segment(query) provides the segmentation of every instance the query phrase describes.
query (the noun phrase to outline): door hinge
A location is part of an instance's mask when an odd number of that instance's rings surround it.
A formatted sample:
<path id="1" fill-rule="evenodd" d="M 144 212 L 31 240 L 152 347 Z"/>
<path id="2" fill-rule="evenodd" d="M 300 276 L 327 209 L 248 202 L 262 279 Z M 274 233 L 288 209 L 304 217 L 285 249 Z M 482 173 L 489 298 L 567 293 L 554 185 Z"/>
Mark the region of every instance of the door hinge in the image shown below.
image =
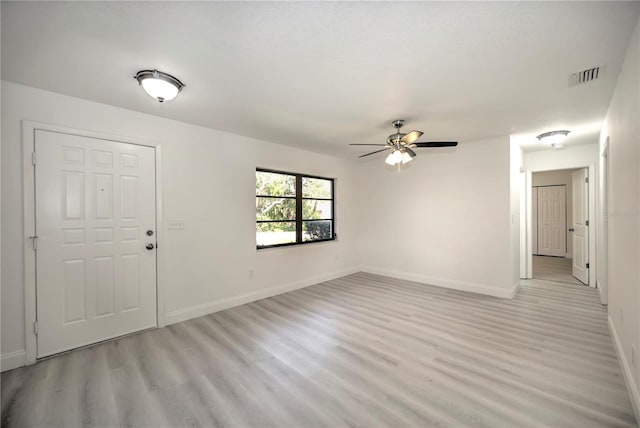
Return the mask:
<path id="1" fill-rule="evenodd" d="M 589 226 L 589 220 L 586 220 L 586 224 L 585 222 L 586 226 Z"/>
<path id="2" fill-rule="evenodd" d="M 585 179 L 585 183 L 587 183 L 588 185 L 589 181 L 589 177 L 586 177 Z"/>
<path id="3" fill-rule="evenodd" d="M 36 320 L 33 324 L 33 331 L 35 335 L 38 335 L 38 323 Z"/>
<path id="4" fill-rule="evenodd" d="M 31 161 L 32 159 L 32 165 L 35 166 L 36 164 L 36 153 L 34 150 L 32 153 L 31 159 L 32 157 Z"/>
<path id="5" fill-rule="evenodd" d="M 590 264 L 588 263 L 586 263 L 586 268 L 589 269 L 590 268 Z"/>
<path id="6" fill-rule="evenodd" d="M 37 245 L 39 237 L 36 235 L 33 236 L 29 236 L 28 239 L 31 239 L 32 243 L 32 247 L 34 251 L 37 251 L 38 243 Z"/>

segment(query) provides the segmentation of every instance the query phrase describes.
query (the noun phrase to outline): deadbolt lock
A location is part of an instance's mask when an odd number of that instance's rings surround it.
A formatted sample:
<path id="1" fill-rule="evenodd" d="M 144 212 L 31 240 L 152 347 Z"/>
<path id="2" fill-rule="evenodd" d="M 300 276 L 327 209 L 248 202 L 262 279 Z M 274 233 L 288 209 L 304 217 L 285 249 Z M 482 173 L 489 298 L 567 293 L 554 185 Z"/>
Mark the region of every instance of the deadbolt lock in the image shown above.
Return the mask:
<path id="1" fill-rule="evenodd" d="M 146 233 L 147 236 L 152 236 L 154 234 L 153 230 L 147 230 Z"/>

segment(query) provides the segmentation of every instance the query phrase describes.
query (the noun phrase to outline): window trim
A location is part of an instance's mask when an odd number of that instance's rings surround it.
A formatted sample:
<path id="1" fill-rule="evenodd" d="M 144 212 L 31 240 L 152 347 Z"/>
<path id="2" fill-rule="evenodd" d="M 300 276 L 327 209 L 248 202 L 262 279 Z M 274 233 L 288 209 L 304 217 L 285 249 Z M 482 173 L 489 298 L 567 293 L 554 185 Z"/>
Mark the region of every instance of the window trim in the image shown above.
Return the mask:
<path id="1" fill-rule="evenodd" d="M 272 245 L 258 245 L 256 241 L 256 249 L 258 250 L 281 247 L 293 246 L 311 244 L 321 242 L 335 241 L 337 237 L 335 226 L 335 178 L 332 178 L 306 174 L 257 167 L 255 171 L 258 172 L 272 173 L 284 175 L 294 176 L 296 183 L 296 192 L 295 196 L 268 196 L 255 194 L 256 197 L 287 199 L 295 199 L 296 203 L 296 219 L 292 220 L 255 220 L 255 224 L 264 223 L 295 223 L 296 229 L 296 242 L 276 244 Z M 331 201 L 331 219 L 314 219 L 304 220 L 302 217 L 302 200 L 316 200 Z M 302 196 L 302 182 L 303 178 L 310 178 L 331 181 L 331 198 L 311 198 Z M 332 234 L 331 238 L 321 239 L 309 241 L 303 241 L 302 235 L 303 223 L 306 221 L 331 221 L 331 226 Z"/>

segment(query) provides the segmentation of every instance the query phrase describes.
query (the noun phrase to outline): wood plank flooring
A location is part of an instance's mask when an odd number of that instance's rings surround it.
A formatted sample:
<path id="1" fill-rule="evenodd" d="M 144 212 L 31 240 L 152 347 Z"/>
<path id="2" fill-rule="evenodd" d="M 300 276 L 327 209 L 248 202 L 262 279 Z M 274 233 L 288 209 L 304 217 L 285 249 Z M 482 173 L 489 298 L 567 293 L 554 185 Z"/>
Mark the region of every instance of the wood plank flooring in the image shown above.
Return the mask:
<path id="1" fill-rule="evenodd" d="M 537 280 L 525 281 L 516 299 L 508 300 L 445 289 L 363 273 L 359 273 L 200 318 L 58 356 L 2 375 L 2 427 L 46 426 L 85 427 L 102 426 L 329 427 L 464 427 L 570 427 L 637 426 L 607 327 L 606 314 L 593 288 Z"/>
<path id="2" fill-rule="evenodd" d="M 572 259 L 546 256 L 537 256 L 533 255 L 533 278 L 550 281 L 563 282 L 578 285 L 585 285 L 577 279 L 573 277 L 572 270 Z"/>

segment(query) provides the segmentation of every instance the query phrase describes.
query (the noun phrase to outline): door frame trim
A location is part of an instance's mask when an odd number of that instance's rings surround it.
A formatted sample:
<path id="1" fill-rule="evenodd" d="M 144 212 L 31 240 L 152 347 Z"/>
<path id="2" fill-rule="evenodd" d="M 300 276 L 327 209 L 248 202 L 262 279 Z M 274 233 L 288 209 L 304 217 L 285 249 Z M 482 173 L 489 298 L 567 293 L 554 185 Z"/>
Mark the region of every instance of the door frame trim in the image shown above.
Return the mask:
<path id="1" fill-rule="evenodd" d="M 598 289 L 600 294 L 601 304 L 608 305 L 609 266 L 609 246 L 609 216 L 610 178 L 610 165 L 609 161 L 610 151 L 610 137 L 607 136 L 601 152 L 599 161 L 601 166 L 600 171 L 599 187 L 600 191 L 599 200 L 599 206 L 600 222 L 598 223 L 601 229 L 600 233 L 602 250 L 600 253 L 599 265 L 602 270 L 601 275 L 602 282 L 598 282 Z"/>
<path id="2" fill-rule="evenodd" d="M 35 236 L 35 167 L 32 163 L 32 154 L 35 150 L 35 131 L 38 130 L 144 146 L 155 148 L 156 240 L 158 244 L 156 255 L 156 315 L 158 328 L 165 326 L 164 262 L 164 243 L 162 187 L 162 158 L 161 143 L 142 139 L 72 128 L 27 120 L 22 120 L 23 193 L 23 247 L 24 261 L 25 357 L 25 364 L 29 365 L 37 362 L 37 337 L 33 330 L 33 326 L 37 319 L 36 294 L 36 256 L 31 247 L 29 236 Z"/>
<path id="3" fill-rule="evenodd" d="M 525 279 L 533 279 L 533 260 L 531 240 L 532 232 L 532 194 L 531 190 L 532 180 L 532 173 L 539 172 L 572 169 L 587 168 L 589 180 L 588 198 L 589 196 L 588 212 L 590 223 L 588 232 L 589 240 L 589 261 L 590 265 L 589 272 L 589 287 L 597 288 L 597 255 L 596 251 L 597 205 L 598 190 L 596 185 L 599 181 L 599 172 L 595 161 L 558 161 L 551 166 L 537 169 L 530 168 L 526 168 L 527 177 L 526 208 L 526 231 L 527 241 L 526 266 Z"/>

